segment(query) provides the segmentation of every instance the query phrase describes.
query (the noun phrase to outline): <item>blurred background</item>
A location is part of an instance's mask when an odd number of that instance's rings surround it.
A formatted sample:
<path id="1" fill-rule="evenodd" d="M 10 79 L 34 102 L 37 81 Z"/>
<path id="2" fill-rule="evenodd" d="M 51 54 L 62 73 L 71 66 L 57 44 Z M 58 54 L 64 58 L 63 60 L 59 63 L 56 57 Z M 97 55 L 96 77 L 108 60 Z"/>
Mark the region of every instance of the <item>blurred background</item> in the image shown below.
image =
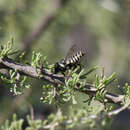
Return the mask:
<path id="1" fill-rule="evenodd" d="M 46 56 L 50 64 L 54 63 L 62 58 L 66 56 L 67 52 L 72 44 L 77 44 L 86 48 L 87 50 L 87 68 L 97 65 L 105 68 L 105 75 L 109 76 L 113 72 L 117 72 L 118 82 L 122 87 L 127 81 L 130 85 L 130 75 L 129 71 L 130 63 L 130 1 L 128 0 L 61 0 L 0 0 L 0 44 L 4 44 L 8 42 L 11 36 L 13 36 L 15 40 L 15 49 L 27 52 L 26 53 L 25 61 L 30 62 L 32 51 L 35 50 L 40 53 L 44 56 Z M 55 110 L 54 106 L 43 105 L 40 101 L 40 97 L 42 96 L 42 87 L 43 82 L 35 80 L 30 79 L 33 88 L 25 93 L 22 98 L 18 97 L 14 97 L 12 93 L 10 93 L 9 88 L 0 81 L 0 121 L 4 121 L 5 119 L 9 119 L 13 113 L 17 113 L 19 118 L 26 118 L 26 115 L 33 109 L 35 117 L 36 118 L 44 119 L 47 115 Z M 130 112 L 126 111 L 119 114 L 121 115 L 116 116 L 112 125 L 101 129 L 123 129 L 123 128 L 127 130 L 130 126 Z M 122 93 L 122 90 L 119 92 Z M 26 126 L 26 123 L 23 125 Z"/>

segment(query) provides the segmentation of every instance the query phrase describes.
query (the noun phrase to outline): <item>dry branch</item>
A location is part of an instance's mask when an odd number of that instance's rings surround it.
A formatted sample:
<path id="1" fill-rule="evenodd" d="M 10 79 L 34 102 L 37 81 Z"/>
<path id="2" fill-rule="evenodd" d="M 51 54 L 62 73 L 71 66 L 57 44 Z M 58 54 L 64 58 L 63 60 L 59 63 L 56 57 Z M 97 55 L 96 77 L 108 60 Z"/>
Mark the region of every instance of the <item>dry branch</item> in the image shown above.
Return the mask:
<path id="1" fill-rule="evenodd" d="M 125 104 L 125 105 L 119 108 L 108 113 L 107 115 L 110 117 L 114 115 L 116 115 L 128 108 L 130 104 Z"/>
<path id="2" fill-rule="evenodd" d="M 63 8 L 64 5 L 62 4 L 62 0 L 55 0 L 53 1 L 52 2 L 52 8 L 48 10 L 47 15 L 46 13 L 46 17 L 44 14 L 43 18 L 41 18 L 40 22 L 38 22 L 37 26 L 27 34 L 28 35 L 24 38 L 23 43 L 23 47 L 22 52 L 25 51 L 26 51 L 31 48 L 29 47 L 31 46 L 38 40 L 42 33 L 42 36 L 45 31 L 46 33 L 46 31 L 54 20 L 57 18 L 57 14 L 59 13 L 61 8 Z"/>

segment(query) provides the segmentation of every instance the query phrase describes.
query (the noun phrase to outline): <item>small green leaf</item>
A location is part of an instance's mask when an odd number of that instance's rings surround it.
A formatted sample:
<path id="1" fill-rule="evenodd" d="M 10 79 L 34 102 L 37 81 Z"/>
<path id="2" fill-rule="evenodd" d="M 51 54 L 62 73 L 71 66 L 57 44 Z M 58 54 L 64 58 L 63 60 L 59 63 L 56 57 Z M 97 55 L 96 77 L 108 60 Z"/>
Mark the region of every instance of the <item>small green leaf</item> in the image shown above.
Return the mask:
<path id="1" fill-rule="evenodd" d="M 77 102 L 74 95 L 72 97 L 72 104 L 77 104 Z"/>
<path id="2" fill-rule="evenodd" d="M 105 80 L 104 80 L 103 84 L 104 82 L 105 85 L 106 86 L 113 82 L 116 78 L 116 74 L 115 71 L 112 75 Z"/>
<path id="3" fill-rule="evenodd" d="M 89 70 L 84 74 L 80 76 L 80 79 L 84 79 L 91 73 L 98 69 L 98 66 L 95 66 Z"/>

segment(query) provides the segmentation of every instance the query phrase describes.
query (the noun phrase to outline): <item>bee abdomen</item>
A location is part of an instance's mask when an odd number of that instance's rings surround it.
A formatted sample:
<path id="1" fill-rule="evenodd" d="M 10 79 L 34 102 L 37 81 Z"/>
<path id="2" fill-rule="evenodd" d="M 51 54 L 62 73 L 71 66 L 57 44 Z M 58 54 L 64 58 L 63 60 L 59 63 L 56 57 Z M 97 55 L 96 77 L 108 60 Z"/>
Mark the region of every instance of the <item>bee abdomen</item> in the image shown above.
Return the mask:
<path id="1" fill-rule="evenodd" d="M 67 64 L 73 64 L 77 62 L 81 59 L 82 56 L 84 56 L 84 53 L 80 51 L 78 52 L 77 53 L 67 60 Z"/>

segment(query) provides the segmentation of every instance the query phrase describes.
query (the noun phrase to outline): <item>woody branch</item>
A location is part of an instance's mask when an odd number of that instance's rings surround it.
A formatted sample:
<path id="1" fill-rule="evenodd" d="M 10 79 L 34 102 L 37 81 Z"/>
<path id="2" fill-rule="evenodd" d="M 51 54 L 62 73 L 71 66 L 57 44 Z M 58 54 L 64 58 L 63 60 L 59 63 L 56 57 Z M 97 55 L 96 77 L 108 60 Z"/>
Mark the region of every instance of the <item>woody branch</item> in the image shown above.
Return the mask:
<path id="1" fill-rule="evenodd" d="M 69 78 L 62 75 L 57 74 L 53 74 L 53 73 L 47 71 L 47 70 L 43 68 L 42 70 L 39 68 L 37 68 L 37 69 L 33 67 L 28 65 L 24 65 L 16 62 L 11 59 L 6 57 L 7 58 L 1 59 L 0 60 L 0 66 L 2 70 L 3 68 L 7 70 L 10 69 L 16 70 L 20 73 L 19 74 L 28 76 L 34 78 L 47 81 L 48 82 L 54 85 L 55 85 L 59 84 L 64 85 L 65 83 L 66 78 Z M 106 92 L 105 97 L 108 101 L 110 103 L 120 104 L 123 103 L 124 97 L 124 95 L 119 95 L 111 93 L 107 93 Z M 94 86 L 90 84 L 86 84 L 84 87 L 87 89 L 83 90 L 79 90 L 77 85 L 73 88 L 77 91 L 79 91 L 88 95 L 92 95 L 92 96 L 96 95 L 97 91 L 98 91 Z M 41 73 L 40 75 L 38 74 Z"/>

